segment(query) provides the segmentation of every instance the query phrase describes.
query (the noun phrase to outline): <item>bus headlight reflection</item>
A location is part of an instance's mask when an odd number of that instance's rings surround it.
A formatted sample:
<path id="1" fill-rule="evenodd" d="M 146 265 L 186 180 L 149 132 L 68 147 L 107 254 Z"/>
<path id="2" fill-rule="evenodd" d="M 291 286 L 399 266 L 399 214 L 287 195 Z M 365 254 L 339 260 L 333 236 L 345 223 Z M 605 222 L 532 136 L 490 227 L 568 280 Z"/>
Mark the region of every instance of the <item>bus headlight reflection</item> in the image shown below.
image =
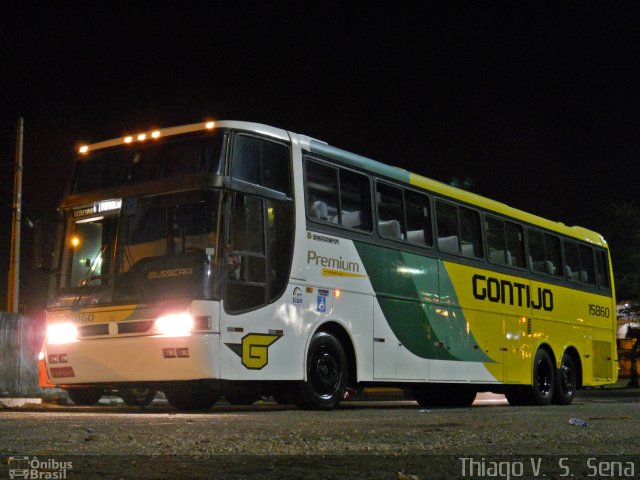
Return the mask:
<path id="1" fill-rule="evenodd" d="M 181 313 L 179 314 L 172 314 L 160 317 L 155 320 L 155 329 L 158 334 L 172 337 L 189 335 L 194 325 L 194 319 L 189 313 Z"/>

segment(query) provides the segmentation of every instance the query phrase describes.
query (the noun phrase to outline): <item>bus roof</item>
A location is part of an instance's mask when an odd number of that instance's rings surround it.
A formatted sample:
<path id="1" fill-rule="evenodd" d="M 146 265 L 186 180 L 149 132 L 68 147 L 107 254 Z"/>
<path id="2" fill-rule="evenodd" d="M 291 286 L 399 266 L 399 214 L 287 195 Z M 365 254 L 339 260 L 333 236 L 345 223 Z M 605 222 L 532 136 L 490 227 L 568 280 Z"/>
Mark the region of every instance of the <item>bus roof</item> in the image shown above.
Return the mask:
<path id="1" fill-rule="evenodd" d="M 428 178 L 336 147 L 304 135 L 297 135 L 303 148 L 311 152 L 339 161 L 356 169 L 370 172 L 395 181 L 420 188 L 510 217 L 553 231 L 574 237 L 587 242 L 606 247 L 606 242 L 600 234 L 581 227 L 571 227 L 525 212 L 502 203 Z M 82 156 L 97 150 L 159 139 L 165 137 L 221 128 L 231 128 L 255 132 L 285 141 L 291 140 L 290 132 L 262 124 L 250 122 L 226 121 L 208 121 L 186 125 L 150 130 L 95 143 L 81 146 L 79 152 Z"/>

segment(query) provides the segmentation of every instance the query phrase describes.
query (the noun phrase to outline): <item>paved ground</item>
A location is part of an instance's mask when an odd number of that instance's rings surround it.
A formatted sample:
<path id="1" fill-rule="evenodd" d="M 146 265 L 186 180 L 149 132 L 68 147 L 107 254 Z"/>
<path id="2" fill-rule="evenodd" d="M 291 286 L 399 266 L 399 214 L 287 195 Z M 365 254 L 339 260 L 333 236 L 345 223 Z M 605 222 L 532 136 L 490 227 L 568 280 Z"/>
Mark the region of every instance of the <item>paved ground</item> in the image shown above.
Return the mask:
<path id="1" fill-rule="evenodd" d="M 481 394 L 472 408 L 422 410 L 414 402 L 385 400 L 348 402 L 333 412 L 310 412 L 266 402 L 249 407 L 236 407 L 220 404 L 205 413 L 182 414 L 161 403 L 144 409 L 119 406 L 83 407 L 40 406 L 0 410 L 0 453 L 6 456 L 0 466 L 0 480 L 8 478 L 9 456 L 19 459 L 26 457 L 45 463 L 36 467 L 51 474 L 64 462 L 72 462 L 65 478 L 372 478 L 402 479 L 455 478 L 555 478 L 572 475 L 576 478 L 640 478 L 640 392 L 618 389 L 584 391 L 569 407 L 509 407 L 502 396 Z M 572 417 L 588 423 L 585 427 L 569 424 Z"/>

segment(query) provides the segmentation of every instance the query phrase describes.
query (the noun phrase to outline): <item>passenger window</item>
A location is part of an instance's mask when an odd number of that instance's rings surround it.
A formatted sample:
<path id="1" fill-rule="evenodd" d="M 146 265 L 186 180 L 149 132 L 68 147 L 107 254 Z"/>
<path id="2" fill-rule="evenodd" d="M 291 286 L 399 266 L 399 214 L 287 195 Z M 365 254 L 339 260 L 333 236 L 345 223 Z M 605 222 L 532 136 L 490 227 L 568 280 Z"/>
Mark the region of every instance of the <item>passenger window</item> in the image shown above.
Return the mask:
<path id="1" fill-rule="evenodd" d="M 234 143 L 231 175 L 235 178 L 271 189 L 291 197 L 290 151 L 288 147 L 282 144 L 247 135 L 236 135 Z"/>
<path id="2" fill-rule="evenodd" d="M 579 249 L 580 253 L 580 282 L 593 285 L 595 282 L 595 270 L 594 266 L 593 249 L 585 245 L 580 245 Z"/>
<path id="3" fill-rule="evenodd" d="M 528 230 L 529 248 L 529 261 L 532 271 L 555 276 L 563 276 L 562 267 L 562 257 L 560 243 L 560 238 L 535 230 Z"/>
<path id="4" fill-rule="evenodd" d="M 609 275 L 608 257 L 606 252 L 601 250 L 596 250 L 597 268 L 597 285 L 602 288 L 608 289 L 610 288 Z"/>
<path id="5" fill-rule="evenodd" d="M 438 247 L 441 251 L 459 253 L 459 234 L 457 212 L 457 207 L 452 204 L 437 200 L 436 205 L 437 235 L 437 241 Z"/>
<path id="6" fill-rule="evenodd" d="M 337 169 L 309 160 L 306 163 L 306 181 L 307 187 L 306 191 L 307 197 L 306 201 L 308 217 L 314 220 L 327 221 L 332 221 L 338 217 L 338 196 Z"/>
<path id="7" fill-rule="evenodd" d="M 372 227 L 370 207 L 370 195 L 369 180 L 367 176 L 346 170 L 341 169 L 339 173 L 340 183 L 340 208 L 339 215 L 335 222 L 345 227 L 366 231 L 371 231 Z"/>
<path id="8" fill-rule="evenodd" d="M 565 253 L 565 276 L 567 280 L 574 282 L 578 282 L 579 273 L 580 269 L 580 261 L 578 245 L 576 242 L 568 241 L 564 241 Z"/>
<path id="9" fill-rule="evenodd" d="M 430 213 L 430 208 L 429 197 L 409 190 L 404 190 L 405 204 L 405 208 L 407 225 L 406 232 L 406 238 L 408 242 L 420 245 L 433 246 L 433 237 Z"/>
<path id="10" fill-rule="evenodd" d="M 459 207 L 461 229 L 461 253 L 466 256 L 470 257 L 483 258 L 483 248 L 480 217 L 478 212 L 473 210 L 462 207 Z"/>
<path id="11" fill-rule="evenodd" d="M 545 234 L 545 248 L 547 264 L 546 265 L 547 273 L 552 275 L 561 277 L 563 276 L 561 267 L 562 265 L 562 256 L 560 244 L 560 239 L 556 236 Z"/>
<path id="12" fill-rule="evenodd" d="M 382 183 L 377 183 L 376 190 L 378 221 L 378 231 L 380 236 L 397 240 L 401 240 L 405 238 L 402 190 Z"/>
<path id="13" fill-rule="evenodd" d="M 441 251 L 458 253 L 468 257 L 482 258 L 483 254 L 481 226 L 479 213 L 470 209 L 441 201 L 436 201 L 436 213 L 438 232 L 438 247 Z"/>
<path id="14" fill-rule="evenodd" d="M 488 254 L 489 262 L 500 265 L 510 265 L 505 242 L 504 221 L 490 216 L 485 216 L 485 230 L 487 238 Z"/>
<path id="15" fill-rule="evenodd" d="M 507 258 L 509 264 L 516 267 L 522 268 L 526 268 L 525 259 L 525 250 L 523 228 L 522 226 L 511 222 L 506 222 L 506 234 Z"/>
<path id="16" fill-rule="evenodd" d="M 534 230 L 528 230 L 529 261 L 532 271 L 540 273 L 546 273 L 545 264 L 544 233 Z"/>

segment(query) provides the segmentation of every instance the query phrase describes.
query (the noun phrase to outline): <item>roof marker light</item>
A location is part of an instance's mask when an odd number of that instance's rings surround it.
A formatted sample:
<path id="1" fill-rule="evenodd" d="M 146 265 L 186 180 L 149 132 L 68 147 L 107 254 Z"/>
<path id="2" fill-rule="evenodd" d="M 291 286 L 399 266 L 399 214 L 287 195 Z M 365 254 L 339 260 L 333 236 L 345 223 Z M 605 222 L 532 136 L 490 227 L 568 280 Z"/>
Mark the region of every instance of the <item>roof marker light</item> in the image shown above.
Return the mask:
<path id="1" fill-rule="evenodd" d="M 84 145 L 79 148 L 79 153 L 84 154 L 88 152 L 89 148 L 87 145 Z"/>
<path id="2" fill-rule="evenodd" d="M 124 138 L 124 143 L 128 143 L 127 144 L 132 142 L 133 141 L 133 137 L 132 136 L 128 136 Z"/>
<path id="3" fill-rule="evenodd" d="M 140 141 L 144 141 L 146 138 L 146 134 L 142 133 L 137 136 L 137 140 Z"/>
<path id="4" fill-rule="evenodd" d="M 205 126 L 208 129 L 213 129 L 215 125 L 215 122 L 211 121 L 210 121 L 206 123 Z"/>
<path id="5" fill-rule="evenodd" d="M 155 139 L 159 138 L 161 134 L 161 132 L 157 130 L 158 131 L 155 131 L 151 133 L 151 137 Z"/>

